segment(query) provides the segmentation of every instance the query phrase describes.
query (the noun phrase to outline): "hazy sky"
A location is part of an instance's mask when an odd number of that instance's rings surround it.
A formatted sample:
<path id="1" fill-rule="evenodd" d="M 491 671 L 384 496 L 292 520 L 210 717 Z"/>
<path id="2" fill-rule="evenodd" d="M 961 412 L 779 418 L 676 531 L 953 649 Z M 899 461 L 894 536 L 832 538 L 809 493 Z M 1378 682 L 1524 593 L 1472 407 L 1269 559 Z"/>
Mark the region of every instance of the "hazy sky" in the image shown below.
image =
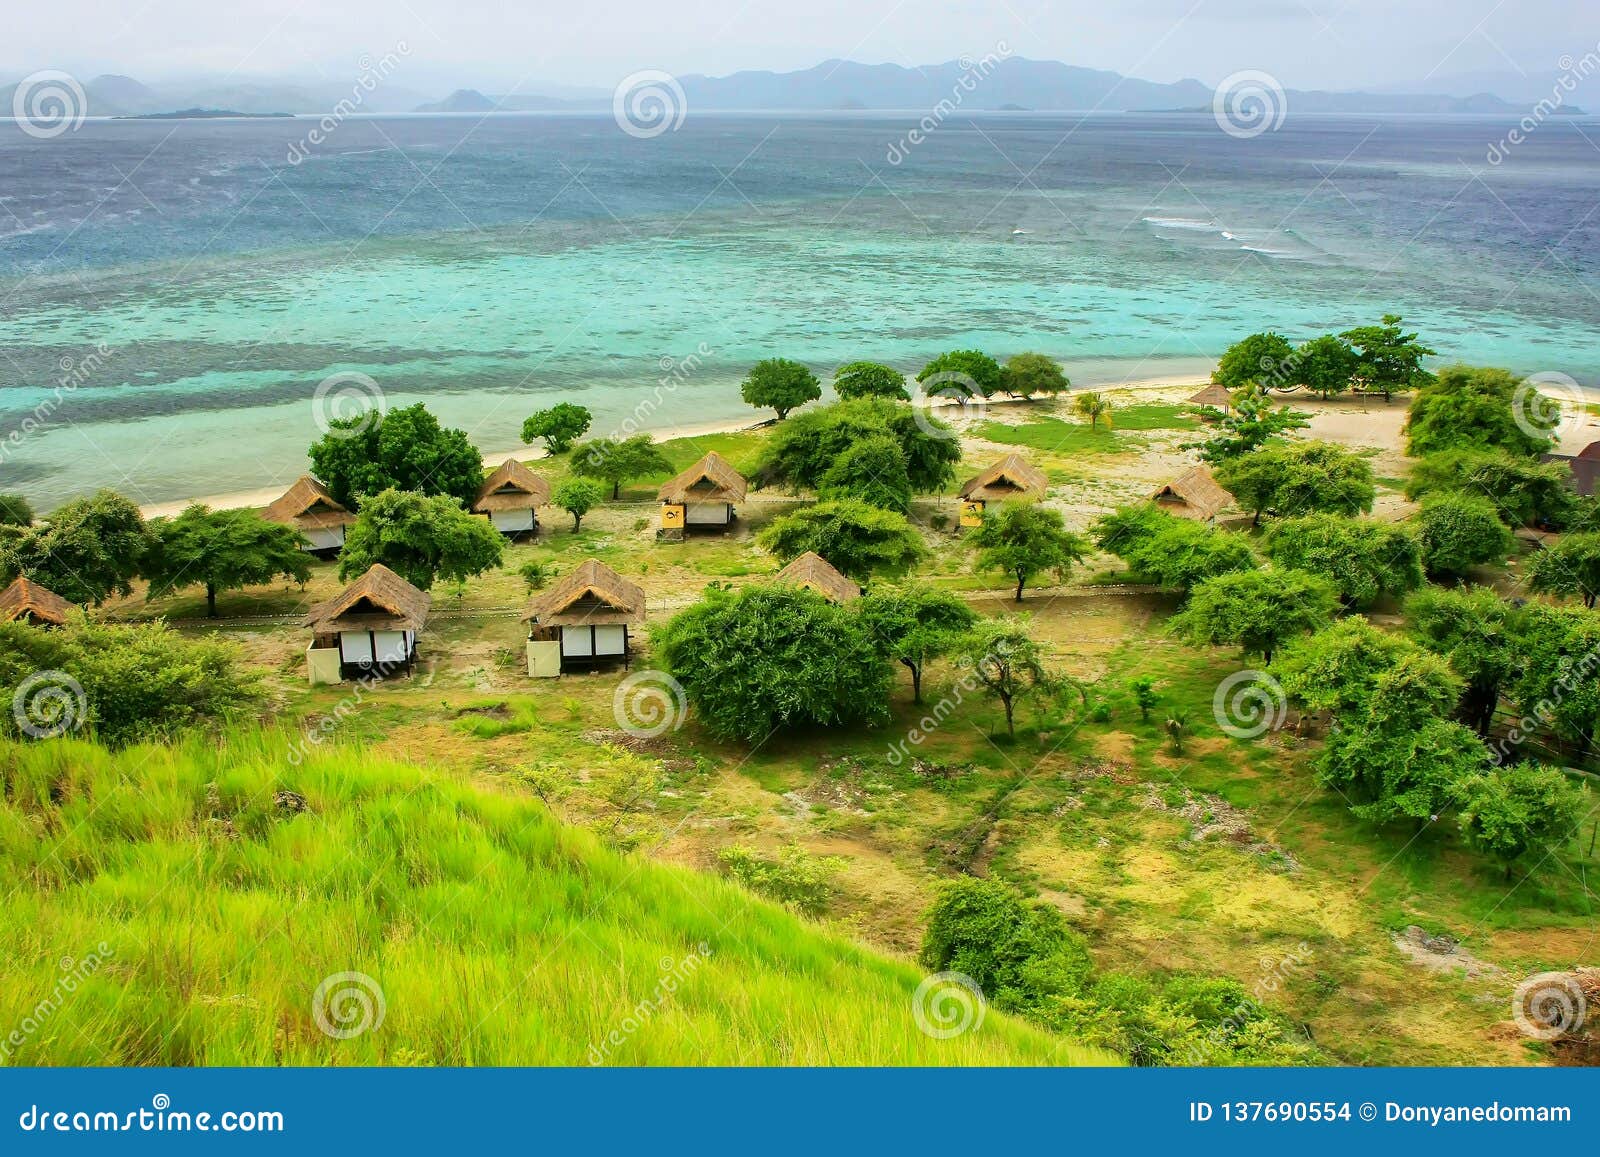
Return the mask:
<path id="1" fill-rule="evenodd" d="M 354 73 L 362 53 L 380 55 L 407 42 L 406 86 L 433 92 L 468 86 L 496 90 L 552 83 L 610 88 L 623 75 L 642 68 L 720 74 L 744 68 L 795 69 L 833 57 L 920 65 L 988 51 L 1003 40 L 1013 54 L 1104 68 L 1165 82 L 1190 75 L 1211 84 L 1237 69 L 1265 68 L 1290 88 L 1357 87 L 1483 70 L 1547 74 L 1558 70 L 1561 57 L 1580 58 L 1600 42 L 1600 3 L 1592 0 L 1117 0 L 749 0 L 625 0 L 555 3 L 545 0 L 64 0 L 40 4 L 9 3 L 0 42 L 0 72 L 13 77 L 47 67 L 86 75 L 117 70 L 147 81 L 201 74 L 341 79 Z"/>

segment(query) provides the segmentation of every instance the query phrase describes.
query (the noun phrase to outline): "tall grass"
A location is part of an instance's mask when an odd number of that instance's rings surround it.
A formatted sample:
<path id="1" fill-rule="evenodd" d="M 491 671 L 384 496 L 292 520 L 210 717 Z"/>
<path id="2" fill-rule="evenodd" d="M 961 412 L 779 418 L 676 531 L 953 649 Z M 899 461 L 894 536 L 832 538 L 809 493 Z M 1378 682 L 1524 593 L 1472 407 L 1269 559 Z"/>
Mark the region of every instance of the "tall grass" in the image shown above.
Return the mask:
<path id="1" fill-rule="evenodd" d="M 911 1013 L 918 972 L 808 924 L 724 881 L 613 852 L 588 833 L 559 825 L 535 800 L 479 789 L 447 771 L 426 769 L 341 746 L 297 755 L 286 733 L 245 731 L 112 752 L 83 740 L 0 744 L 0 862 L 9 891 L 0 918 L 0 1047 L 8 1064 L 582 1064 L 600 1057 L 618 1064 L 1080 1064 L 1109 1060 L 990 1011 L 979 1028 L 942 1042 L 920 1032 Z M 345 1040 L 326 1035 L 313 1017 L 313 993 L 327 976 L 363 972 L 380 986 L 387 1009 L 381 1025 Z"/>

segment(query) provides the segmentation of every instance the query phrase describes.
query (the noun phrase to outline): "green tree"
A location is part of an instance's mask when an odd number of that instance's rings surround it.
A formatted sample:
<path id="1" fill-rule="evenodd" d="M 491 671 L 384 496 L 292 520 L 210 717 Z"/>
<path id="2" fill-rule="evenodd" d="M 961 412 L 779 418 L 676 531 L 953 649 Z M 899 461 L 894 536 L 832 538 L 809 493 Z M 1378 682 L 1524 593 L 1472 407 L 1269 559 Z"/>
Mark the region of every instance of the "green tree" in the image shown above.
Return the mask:
<path id="1" fill-rule="evenodd" d="M 1533 592 L 1581 598 L 1586 608 L 1594 608 L 1600 589 L 1600 533 L 1565 534 L 1555 544 L 1540 551 L 1530 561 L 1526 576 L 1529 587 Z"/>
<path id="2" fill-rule="evenodd" d="M 19 494 L 0 494 L 0 525 L 24 527 L 32 526 L 35 516 L 33 509 L 27 498 Z"/>
<path id="3" fill-rule="evenodd" d="M 911 406 L 881 398 L 864 398 L 812 409 L 779 426 L 769 437 L 754 475 L 760 485 L 781 484 L 820 490 L 825 473 L 855 444 L 879 435 L 888 435 L 900 446 L 913 493 L 935 493 L 952 481 L 962 453 L 960 442 L 950 426 L 915 411 Z"/>
<path id="4" fill-rule="evenodd" d="M 1423 359 L 1437 352 L 1421 344 L 1415 332 L 1407 333 L 1402 330 L 1400 315 L 1384 314 L 1379 325 L 1354 328 L 1338 335 L 1354 347 L 1357 357 L 1355 376 L 1367 390 L 1382 392 L 1387 403 L 1394 393 L 1421 388 L 1433 380 L 1421 365 Z"/>
<path id="5" fill-rule="evenodd" d="M 1434 494 L 1463 492 L 1491 499 L 1507 525 L 1565 527 L 1576 517 L 1578 500 L 1571 487 L 1571 471 L 1562 463 L 1543 463 L 1497 451 L 1474 449 L 1445 450 L 1428 455 L 1413 466 L 1405 488 L 1406 498 L 1417 501 Z"/>
<path id="6" fill-rule="evenodd" d="M 904 514 L 910 510 L 911 485 L 903 452 L 895 439 L 885 433 L 866 438 L 850 446 L 825 472 L 817 490 L 822 500 L 858 499 L 870 505 Z"/>
<path id="7" fill-rule="evenodd" d="M 373 496 L 363 503 L 355 524 L 351 527 L 340 556 L 340 579 L 346 581 L 364 574 L 373 564 L 382 564 L 419 589 L 429 590 L 438 577 L 459 583 L 500 565 L 503 557 L 504 539 L 486 519 L 469 514 L 455 499 L 447 495 L 428 496 L 415 492 L 390 489 Z"/>
<path id="8" fill-rule="evenodd" d="M 572 472 L 580 477 L 595 479 L 610 484 L 612 501 L 619 499 L 621 485 L 635 479 L 672 473 L 672 464 L 647 432 L 622 439 L 599 439 L 581 444 L 571 453 Z"/>
<path id="9" fill-rule="evenodd" d="M 1255 571 L 1226 574 L 1196 584 L 1183 610 L 1171 620 L 1172 630 L 1194 643 L 1204 645 L 1238 645 L 1246 658 L 1259 654 L 1267 664 L 1281 644 L 1294 636 L 1315 632 L 1329 624 L 1338 602 L 1331 584 L 1323 577 L 1296 570 Z"/>
<path id="10" fill-rule="evenodd" d="M 1430 651 L 1447 659 L 1453 671 L 1465 681 L 1466 687 L 1457 710 L 1460 721 L 1487 737 L 1504 687 L 1519 663 L 1515 609 L 1490 588 L 1478 587 L 1447 589 L 1429 586 L 1408 597 L 1404 606 L 1410 635 Z"/>
<path id="11" fill-rule="evenodd" d="M 1015 601 L 1022 602 L 1025 584 L 1037 574 L 1049 571 L 1064 580 L 1071 566 L 1082 561 L 1091 548 L 1090 540 L 1066 529 L 1062 515 L 1058 510 L 1019 502 L 1006 502 L 987 511 L 981 524 L 970 536 L 971 544 L 978 550 L 976 564 L 980 570 L 999 570 L 1015 580 Z"/>
<path id="12" fill-rule="evenodd" d="M 921 685 L 927 663 L 952 653 L 979 618 L 964 600 L 951 593 L 920 584 L 873 589 L 856 604 L 857 613 L 886 653 L 909 670 L 913 683 L 913 702 L 922 703 Z"/>
<path id="13" fill-rule="evenodd" d="M 1358 369 L 1359 359 L 1355 351 L 1346 340 L 1330 333 L 1303 342 L 1295 351 L 1293 357 L 1293 377 L 1295 384 L 1305 387 L 1317 393 L 1325 400 L 1346 390 Z"/>
<path id="14" fill-rule="evenodd" d="M 465 504 L 475 501 L 484 479 L 481 455 L 462 430 L 443 427 L 422 403 L 380 415 L 371 414 L 330 423 L 329 433 L 310 447 L 309 454 L 315 475 L 326 485 L 337 501 L 355 510 L 363 497 L 388 489 L 450 495 Z"/>
<path id="15" fill-rule="evenodd" d="M 931 387 L 929 393 L 968 397 L 974 393 L 986 399 L 1003 387 L 1003 372 L 998 362 L 988 355 L 976 350 L 953 350 L 941 354 L 926 364 L 916 376 L 917 381 Z"/>
<path id="16" fill-rule="evenodd" d="M 820 398 L 821 390 L 817 377 L 801 363 L 786 359 L 775 358 L 763 360 L 755 364 L 741 385 L 741 397 L 748 404 L 758 408 L 771 408 L 776 411 L 779 421 L 785 419 L 790 411 Z"/>
<path id="17" fill-rule="evenodd" d="M 1150 711 L 1159 704 L 1160 698 L 1155 689 L 1155 679 L 1150 676 L 1139 676 L 1129 681 L 1128 685 L 1140 714 L 1141 722 L 1148 722 Z"/>
<path id="18" fill-rule="evenodd" d="M 109 597 L 131 595 L 133 579 L 139 572 L 149 545 L 149 534 L 139 510 L 130 500 L 106 488 L 89 497 L 73 500 L 53 511 L 44 523 L 30 528 L 5 541 L 1 561 L 7 583 L 20 574 L 34 580 L 74 604 L 99 606 Z"/>
<path id="19" fill-rule="evenodd" d="M 1514 546 L 1514 536 L 1502 521 L 1493 502 L 1486 498 L 1460 493 L 1435 494 L 1423 501 L 1416 519 L 1424 564 L 1430 575 L 1445 577 L 1462 576 L 1475 566 L 1502 563 Z"/>
<path id="20" fill-rule="evenodd" d="M 532 444 L 536 439 L 544 442 L 547 452 L 553 456 L 565 452 L 591 427 L 592 415 L 587 408 L 573 403 L 561 402 L 552 407 L 536 411 L 524 420 L 521 437 L 524 444 Z"/>
<path id="21" fill-rule="evenodd" d="M 604 497 L 604 489 L 598 484 L 586 478 L 570 478 L 557 486 L 552 499 L 555 505 L 571 514 L 574 519 L 573 534 L 580 531 L 583 517 L 592 509 L 600 504 Z"/>
<path id="22" fill-rule="evenodd" d="M 1515 668 L 1505 690 L 1521 719 L 1518 726 L 1521 739 L 1541 729 L 1573 752 L 1578 763 L 1588 760 L 1595 750 L 1596 729 L 1600 721 L 1600 617 L 1583 608 L 1531 602 L 1518 610 L 1512 623 Z"/>
<path id="23" fill-rule="evenodd" d="M 1407 454 L 1416 457 L 1462 449 L 1501 450 L 1513 456 L 1536 458 L 1551 447 L 1551 439 L 1530 432 L 1528 415 L 1519 412 L 1517 392 L 1520 384 L 1515 376 L 1503 369 L 1454 366 L 1439 370 L 1438 376 L 1417 390 L 1410 406 L 1406 422 Z"/>
<path id="24" fill-rule="evenodd" d="M 918 532 L 899 514 L 853 499 L 826 501 L 775 519 L 758 533 L 758 543 L 785 563 L 809 551 L 816 552 L 844 574 L 864 584 L 874 574 L 896 575 L 906 572 L 922 558 L 926 551 Z"/>
<path id="25" fill-rule="evenodd" d="M 151 541 L 142 570 L 149 583 L 148 598 L 159 598 L 194 583 L 205 587 L 208 617 L 217 617 L 217 593 L 268 583 L 280 576 L 304 584 L 311 576 L 310 560 L 302 548 L 303 538 L 293 527 L 268 522 L 252 509 L 213 510 L 195 503 L 174 518 L 155 518 L 148 525 Z"/>
<path id="26" fill-rule="evenodd" d="M 1042 354 L 1025 352 L 1013 355 L 1003 366 L 999 389 L 1010 396 L 1030 399 L 1036 396 L 1055 396 L 1069 391 L 1071 384 L 1058 362 Z"/>
<path id="27" fill-rule="evenodd" d="M 856 614 L 808 590 L 788 586 L 756 585 L 734 592 L 712 588 L 703 601 L 683 611 L 652 632 L 656 655 L 681 686 L 700 723 L 715 737 L 759 744 L 778 729 L 876 724 L 886 721 L 893 672 L 876 638 Z"/>
<path id="28" fill-rule="evenodd" d="M 1288 697 L 1310 711 L 1324 711 L 1352 723 L 1366 717 L 1381 678 L 1404 658 L 1424 654 L 1417 644 L 1397 634 L 1381 630 L 1361 616 L 1349 616 L 1312 635 L 1287 642 L 1271 666 L 1271 673 L 1278 679 Z"/>
<path id="29" fill-rule="evenodd" d="M 896 401 L 909 402 L 911 398 L 907 389 L 904 375 L 891 367 L 868 361 L 858 361 L 841 366 L 834 374 L 834 389 L 839 397 L 846 400 L 867 397 L 881 397 Z"/>
<path id="30" fill-rule="evenodd" d="M 1248 454 L 1270 443 L 1281 443 L 1288 432 L 1308 425 L 1310 414 L 1275 405 L 1266 397 L 1258 394 L 1250 394 L 1236 401 L 1231 412 L 1220 416 L 1212 437 L 1203 442 L 1185 445 L 1184 449 L 1198 449 L 1205 462 L 1217 465 Z"/>
<path id="31" fill-rule="evenodd" d="M 1526 761 L 1465 779 L 1458 789 L 1459 823 L 1465 840 L 1471 846 L 1501 862 L 1508 880 L 1515 862 L 1531 852 L 1554 855 L 1574 837 L 1588 809 L 1587 793 L 1558 769 Z"/>
<path id="32" fill-rule="evenodd" d="M 1090 420 L 1092 429 L 1097 428 L 1099 420 L 1104 416 L 1109 429 L 1112 424 L 1111 412 L 1112 408 L 1110 400 L 1102 393 L 1095 391 L 1087 391 L 1074 396 L 1074 409 L 1081 415 Z"/>
<path id="33" fill-rule="evenodd" d="M 1001 881 L 967 876 L 942 885 L 928 916 L 918 962 L 930 972 L 953 972 L 970 978 L 989 1001 L 1003 1009 L 1043 1014 L 1050 998 L 1077 992 L 1089 977 L 1093 965 L 1085 942 L 1067 926 L 1059 911 L 1042 904 L 1028 904 L 1013 889 Z"/>
<path id="34" fill-rule="evenodd" d="M 1247 541 L 1241 536 L 1226 533 L 1191 520 L 1179 518 L 1149 503 L 1117 510 L 1097 521 L 1092 530 L 1096 543 L 1105 551 L 1117 555 L 1138 575 L 1161 586 L 1183 591 L 1215 575 L 1255 569 L 1259 564 Z"/>
<path id="35" fill-rule="evenodd" d="M 1250 335 L 1229 347 L 1222 356 L 1211 380 L 1234 391 L 1249 387 L 1262 392 L 1271 387 L 1282 387 L 1292 383 L 1295 349 L 1285 337 L 1270 331 Z"/>
<path id="36" fill-rule="evenodd" d="M 1366 458 L 1328 442 L 1305 441 L 1269 446 L 1223 463 L 1216 471 L 1217 482 L 1232 495 L 1241 508 L 1251 511 L 1256 525 L 1265 512 L 1288 518 L 1322 511 L 1350 515 L 1370 511 L 1376 493 L 1371 465 Z"/>
<path id="37" fill-rule="evenodd" d="M 968 635 L 960 650 L 962 664 L 968 667 L 982 690 L 1002 704 L 1009 735 L 1015 738 L 1014 713 L 1019 702 L 1054 689 L 1057 681 L 1045 667 L 1043 650 L 1029 632 L 1029 620 L 1022 616 L 1007 616 L 1002 618 L 984 619 Z"/>
<path id="38" fill-rule="evenodd" d="M 1365 608 L 1386 595 L 1403 595 L 1422 586 L 1425 580 L 1419 541 L 1413 528 L 1404 525 L 1332 514 L 1315 514 L 1283 521 L 1270 528 L 1265 537 L 1266 552 L 1276 565 L 1318 574 L 1332 582 L 1341 602 L 1347 607 Z"/>

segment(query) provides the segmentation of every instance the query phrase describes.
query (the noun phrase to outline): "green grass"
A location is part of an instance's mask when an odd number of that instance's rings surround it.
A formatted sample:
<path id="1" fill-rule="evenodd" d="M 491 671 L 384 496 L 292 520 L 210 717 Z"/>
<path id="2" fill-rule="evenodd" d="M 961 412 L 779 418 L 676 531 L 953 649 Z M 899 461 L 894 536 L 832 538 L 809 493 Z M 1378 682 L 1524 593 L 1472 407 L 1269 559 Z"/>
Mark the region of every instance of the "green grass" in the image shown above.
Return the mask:
<path id="1" fill-rule="evenodd" d="M 22 1065 L 379 1064 L 701 1064 L 1101 1064 L 1108 1059 L 990 1011 L 981 1027 L 945 1042 L 923 1035 L 911 1014 L 919 972 L 804 921 L 726 881 L 609 850 L 595 835 L 558 823 L 528 795 L 478 786 L 453 771 L 427 769 L 351 745 L 306 748 L 282 733 L 246 731 L 114 753 L 78 739 L 1 746 L 0 858 L 10 893 L 0 925 L 0 1025 L 22 1027 L 6 1061 Z M 312 996 L 327 976 L 363 972 L 381 988 L 387 1011 L 381 1026 L 341 1041 L 315 1023 Z M 66 995 L 59 992 L 63 976 L 87 973 Z"/>
<path id="2" fill-rule="evenodd" d="M 1066 455 L 1089 453 L 1119 453 L 1140 447 L 1144 440 L 1128 435 L 1149 431 L 1193 428 L 1196 422 L 1177 405 L 1141 404 L 1113 410 L 1109 429 L 1104 420 L 1096 427 L 1091 427 L 1086 420 L 1065 420 L 1054 417 L 1038 418 L 1016 425 L 993 421 L 984 423 L 976 433 L 988 442 L 1026 447 L 1035 450 Z"/>

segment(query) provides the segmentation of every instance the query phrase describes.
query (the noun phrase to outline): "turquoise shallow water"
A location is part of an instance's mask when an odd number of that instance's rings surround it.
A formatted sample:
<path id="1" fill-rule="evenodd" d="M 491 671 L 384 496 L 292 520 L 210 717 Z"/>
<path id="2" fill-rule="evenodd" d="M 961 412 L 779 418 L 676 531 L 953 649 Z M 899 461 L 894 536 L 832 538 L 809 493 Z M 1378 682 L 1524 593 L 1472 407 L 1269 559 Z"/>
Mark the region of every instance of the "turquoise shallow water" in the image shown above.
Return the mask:
<path id="1" fill-rule="evenodd" d="M 591 406 L 599 433 L 640 412 L 655 428 L 745 417 L 736 384 L 751 361 L 775 354 L 802 358 L 824 375 L 841 362 L 867 356 L 911 369 L 952 345 L 1052 353 L 1080 384 L 1204 371 L 1231 339 L 1269 325 L 1299 337 L 1364 322 L 1394 308 L 1453 358 L 1567 373 L 1592 386 L 1600 374 L 1600 158 L 1571 126 L 1552 124 L 1502 167 L 1484 167 L 1481 144 L 1501 134 L 1492 122 L 1306 120 L 1251 142 L 1225 137 L 1208 118 L 996 118 L 945 127 L 903 166 L 887 165 L 881 147 L 903 127 L 891 117 L 690 119 L 685 132 L 645 142 L 624 136 L 606 119 L 402 118 L 344 124 L 330 151 L 296 167 L 282 161 L 294 123 L 94 124 L 55 142 L 0 139 L 0 165 L 22 176 L 0 198 L 0 438 L 44 401 L 47 420 L 0 454 L 0 488 L 24 490 L 46 509 L 71 494 L 111 484 L 146 502 L 273 485 L 298 473 L 317 430 L 316 385 L 340 370 L 369 374 L 391 406 L 420 398 L 488 450 L 513 448 L 525 413 L 566 397 Z"/>

